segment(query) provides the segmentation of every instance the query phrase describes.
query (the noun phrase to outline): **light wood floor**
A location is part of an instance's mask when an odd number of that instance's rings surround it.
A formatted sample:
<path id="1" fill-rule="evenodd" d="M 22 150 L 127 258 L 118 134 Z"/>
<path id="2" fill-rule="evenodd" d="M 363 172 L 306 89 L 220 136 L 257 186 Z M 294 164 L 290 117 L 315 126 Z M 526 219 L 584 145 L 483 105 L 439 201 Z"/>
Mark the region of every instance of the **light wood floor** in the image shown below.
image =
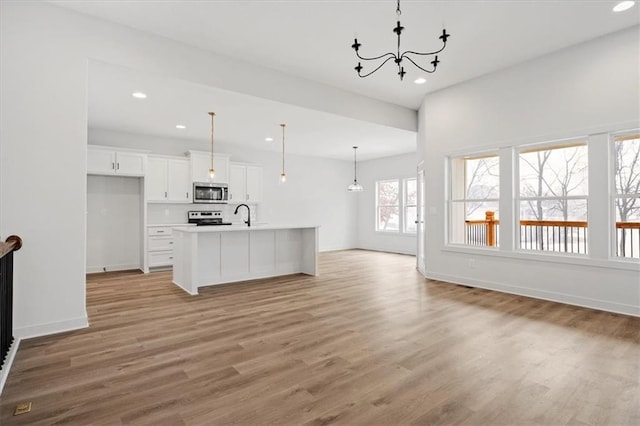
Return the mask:
<path id="1" fill-rule="evenodd" d="M 414 257 L 362 251 L 347 251 L 321 254 L 320 277 L 292 276 L 203 289 L 200 296 L 190 297 L 170 283 L 170 273 L 116 273 L 91 275 L 86 289 L 91 328 L 22 342 L 0 403 L 0 424 L 77 424 L 366 424 L 607 425 L 640 424 L 640 319 L 532 299 L 425 280 L 414 270 Z M 12 418 L 13 407 L 21 401 L 33 401 L 33 412 Z"/>

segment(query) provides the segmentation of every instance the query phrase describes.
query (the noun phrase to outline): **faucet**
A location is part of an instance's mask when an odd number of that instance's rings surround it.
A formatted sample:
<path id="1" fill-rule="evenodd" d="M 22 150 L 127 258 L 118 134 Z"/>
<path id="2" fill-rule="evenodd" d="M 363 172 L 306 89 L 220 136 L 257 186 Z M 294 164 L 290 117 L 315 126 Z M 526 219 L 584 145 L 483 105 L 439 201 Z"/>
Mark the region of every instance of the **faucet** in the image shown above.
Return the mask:
<path id="1" fill-rule="evenodd" d="M 234 215 L 237 215 L 238 213 L 239 208 L 243 206 L 247 208 L 247 219 L 245 222 L 249 228 L 251 226 L 250 207 L 246 204 L 239 204 L 236 208 L 234 212 Z"/>

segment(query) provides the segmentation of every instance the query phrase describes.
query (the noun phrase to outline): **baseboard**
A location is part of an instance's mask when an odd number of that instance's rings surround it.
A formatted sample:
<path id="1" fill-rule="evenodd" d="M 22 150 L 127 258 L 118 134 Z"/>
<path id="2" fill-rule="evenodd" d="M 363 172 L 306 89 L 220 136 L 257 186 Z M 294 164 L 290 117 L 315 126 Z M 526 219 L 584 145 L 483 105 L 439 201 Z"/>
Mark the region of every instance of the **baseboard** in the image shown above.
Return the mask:
<path id="1" fill-rule="evenodd" d="M 2 394 L 3 390 L 16 354 L 21 340 L 20 338 L 15 338 L 6 357 L 5 362 L 0 372 L 0 395 Z"/>
<path id="2" fill-rule="evenodd" d="M 342 251 L 355 249 L 355 247 L 351 246 L 339 246 L 337 247 L 326 247 L 319 249 L 319 253 L 327 252 Z"/>
<path id="3" fill-rule="evenodd" d="M 130 270 L 134 269 L 138 269 L 143 270 L 139 262 L 134 264 L 113 265 L 89 267 L 89 266 L 85 269 L 87 274 L 93 273 L 110 272 Z M 106 272 L 105 270 L 106 267 Z"/>
<path id="4" fill-rule="evenodd" d="M 360 246 L 362 247 L 356 247 L 356 249 L 380 252 L 399 254 L 414 256 L 416 256 L 416 255 L 415 251 L 395 250 L 390 250 L 385 248 L 377 247 L 364 247 Z"/>
<path id="5" fill-rule="evenodd" d="M 14 336 L 17 338 L 24 339 L 59 333 L 64 332 L 71 331 L 88 327 L 89 325 L 87 316 L 85 316 L 57 322 L 33 325 L 24 327 L 14 327 Z"/>
<path id="6" fill-rule="evenodd" d="M 475 287 L 512 294 L 524 296 L 561 303 L 594 309 L 632 316 L 640 317 L 640 307 L 638 306 L 594 299 L 573 295 L 530 288 L 514 286 L 505 284 L 457 276 L 426 271 L 425 277 L 429 279 L 444 281 L 450 283 Z"/>

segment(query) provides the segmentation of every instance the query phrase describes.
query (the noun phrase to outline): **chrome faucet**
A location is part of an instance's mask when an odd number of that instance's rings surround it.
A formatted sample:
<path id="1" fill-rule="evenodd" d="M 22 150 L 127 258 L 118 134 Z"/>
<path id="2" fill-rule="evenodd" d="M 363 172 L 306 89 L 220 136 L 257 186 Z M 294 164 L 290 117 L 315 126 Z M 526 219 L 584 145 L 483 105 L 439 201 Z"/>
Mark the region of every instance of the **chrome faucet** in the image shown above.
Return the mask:
<path id="1" fill-rule="evenodd" d="M 238 213 L 239 208 L 243 206 L 247 208 L 247 219 L 245 222 L 249 228 L 251 226 L 250 207 L 246 204 L 239 204 L 236 208 L 234 212 L 234 215 L 237 215 Z"/>

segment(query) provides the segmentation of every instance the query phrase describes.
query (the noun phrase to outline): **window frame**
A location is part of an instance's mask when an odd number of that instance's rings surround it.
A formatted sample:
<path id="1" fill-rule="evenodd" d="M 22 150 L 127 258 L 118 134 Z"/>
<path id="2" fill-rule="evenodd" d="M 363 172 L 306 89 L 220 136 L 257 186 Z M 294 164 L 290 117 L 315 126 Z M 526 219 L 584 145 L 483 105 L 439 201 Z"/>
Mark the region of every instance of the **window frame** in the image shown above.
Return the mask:
<path id="1" fill-rule="evenodd" d="M 406 210 L 407 205 L 406 200 L 407 193 L 406 186 L 408 181 L 413 180 L 416 182 L 416 191 L 417 189 L 417 176 L 413 176 L 409 177 L 402 177 L 376 180 L 374 185 L 375 189 L 374 199 L 375 208 L 374 231 L 377 233 L 388 235 L 413 236 L 417 235 L 417 230 L 412 232 L 406 230 L 406 221 L 407 223 Z M 379 228 L 380 207 L 383 207 L 379 202 L 379 183 L 394 182 L 398 184 L 398 204 L 390 205 L 386 205 L 384 206 L 398 207 L 398 230 L 385 230 Z M 417 198 L 416 200 L 416 205 L 408 205 L 415 207 L 417 213 Z"/>
<path id="2" fill-rule="evenodd" d="M 612 261 L 636 264 L 640 263 L 640 257 L 622 256 L 618 255 L 617 216 L 617 211 L 616 200 L 619 198 L 636 198 L 640 199 L 640 192 L 634 194 L 630 193 L 618 194 L 616 183 L 616 153 L 615 149 L 616 139 L 620 137 L 637 135 L 640 139 L 640 127 L 634 129 L 617 131 L 609 133 L 609 145 L 608 149 L 610 158 L 609 165 L 609 207 L 610 211 L 609 242 L 609 256 Z"/>
<path id="3" fill-rule="evenodd" d="M 402 233 L 412 235 L 417 235 L 417 223 L 415 223 L 415 229 L 412 231 L 407 230 L 407 225 L 411 222 L 407 220 L 407 211 L 409 207 L 414 207 L 416 211 L 416 222 L 417 220 L 418 214 L 417 210 L 418 206 L 417 181 L 417 177 L 412 177 L 408 178 L 402 178 L 403 194 L 403 199 L 402 197 L 403 210 L 402 214 L 403 220 L 403 224 Z M 407 188 L 409 181 L 415 181 L 416 191 L 415 204 L 408 204 L 408 192 Z"/>
<path id="4" fill-rule="evenodd" d="M 587 167 L 587 180 L 590 176 L 589 159 L 589 136 L 578 136 L 569 138 L 523 145 L 513 147 L 515 152 L 512 176 L 513 180 L 514 232 L 515 245 L 514 246 L 514 252 L 530 254 L 542 254 L 550 256 L 576 257 L 589 257 L 591 252 L 591 239 L 586 233 L 585 253 L 578 253 L 562 251 L 545 250 L 541 250 L 523 247 L 521 227 L 521 221 L 526 219 L 521 219 L 521 206 L 523 201 L 527 201 L 584 200 L 587 208 L 585 233 L 589 230 L 589 205 L 590 201 L 589 186 L 587 185 L 587 195 L 565 196 L 547 196 L 523 197 L 521 194 L 520 181 L 520 156 L 522 153 L 543 151 L 581 146 L 585 147 L 587 151 L 586 159 Z"/>
<path id="5" fill-rule="evenodd" d="M 447 178 L 446 195 L 446 204 L 445 208 L 446 214 L 446 233 L 445 240 L 447 246 L 495 251 L 499 249 L 499 243 L 494 246 L 482 245 L 476 245 L 458 242 L 454 242 L 453 232 L 454 233 L 452 216 L 453 212 L 453 206 L 457 203 L 463 204 L 464 213 L 466 222 L 466 204 L 472 202 L 487 202 L 496 203 L 499 207 L 501 194 L 500 187 L 500 172 L 501 168 L 500 151 L 496 147 L 495 149 L 452 154 L 446 157 Z M 487 158 L 494 157 L 498 159 L 498 179 L 499 185 L 497 198 L 474 199 L 466 198 L 467 193 L 466 184 L 466 170 L 465 161 L 469 160 Z M 453 194 L 454 192 L 454 173 L 456 175 L 454 163 L 455 160 L 462 160 L 463 167 L 462 178 L 464 190 L 462 198 L 455 198 Z"/>

